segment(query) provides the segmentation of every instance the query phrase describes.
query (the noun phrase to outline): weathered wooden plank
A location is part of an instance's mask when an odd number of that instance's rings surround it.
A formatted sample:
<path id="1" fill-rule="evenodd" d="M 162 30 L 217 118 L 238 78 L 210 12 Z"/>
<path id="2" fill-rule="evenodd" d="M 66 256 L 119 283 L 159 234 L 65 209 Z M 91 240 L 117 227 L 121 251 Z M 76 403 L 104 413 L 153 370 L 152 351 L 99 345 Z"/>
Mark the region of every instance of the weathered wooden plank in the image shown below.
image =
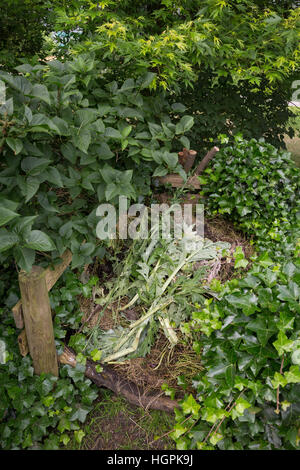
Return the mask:
<path id="1" fill-rule="evenodd" d="M 58 364 L 56 351 L 50 303 L 46 281 L 46 270 L 35 265 L 29 273 L 22 271 L 19 274 L 19 282 L 21 294 L 22 304 L 26 335 L 30 354 L 33 360 L 34 369 L 36 374 L 49 373 L 58 376 Z"/>
<path id="2" fill-rule="evenodd" d="M 61 258 L 62 262 L 53 269 L 50 267 L 46 269 L 45 275 L 46 283 L 48 291 L 50 291 L 60 277 L 71 262 L 72 260 L 72 254 L 70 250 L 66 250 L 63 254 Z M 13 317 L 17 328 L 20 329 L 24 328 L 24 322 L 22 308 L 22 302 L 20 299 L 17 304 L 12 308 Z"/>

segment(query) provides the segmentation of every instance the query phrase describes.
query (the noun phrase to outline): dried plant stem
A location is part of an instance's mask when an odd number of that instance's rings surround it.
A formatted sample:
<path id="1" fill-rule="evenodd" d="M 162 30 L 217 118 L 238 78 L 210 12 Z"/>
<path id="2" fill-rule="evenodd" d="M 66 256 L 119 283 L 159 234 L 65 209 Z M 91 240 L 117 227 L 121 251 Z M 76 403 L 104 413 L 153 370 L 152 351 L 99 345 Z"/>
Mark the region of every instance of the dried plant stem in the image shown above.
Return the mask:
<path id="1" fill-rule="evenodd" d="M 276 412 L 279 413 L 280 411 L 280 399 L 279 401 L 280 395 L 280 386 L 278 386 L 277 391 L 277 405 Z M 284 355 L 283 353 L 281 364 L 280 371 L 281 376 L 283 372 L 284 359 Z"/>

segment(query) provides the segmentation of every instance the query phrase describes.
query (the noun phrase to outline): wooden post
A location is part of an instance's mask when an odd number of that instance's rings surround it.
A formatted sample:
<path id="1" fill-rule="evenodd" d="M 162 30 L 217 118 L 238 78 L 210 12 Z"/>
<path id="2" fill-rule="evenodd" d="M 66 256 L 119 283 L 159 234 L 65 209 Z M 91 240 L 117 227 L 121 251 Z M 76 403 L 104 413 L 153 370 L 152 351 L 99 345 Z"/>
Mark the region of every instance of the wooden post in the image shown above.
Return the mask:
<path id="1" fill-rule="evenodd" d="M 19 277 L 19 281 L 26 334 L 30 353 L 33 360 L 34 369 L 36 374 L 49 373 L 58 376 L 58 363 L 55 345 L 51 311 L 46 280 L 46 271 L 40 267 L 34 266 L 30 273 L 20 272 Z"/>
<path id="2" fill-rule="evenodd" d="M 180 164 L 182 165 L 186 173 L 187 173 L 190 171 L 194 164 L 197 153 L 196 151 L 192 150 L 188 150 L 185 148 L 184 147 L 183 151 L 178 153 L 179 159 L 178 159 Z"/>
<path id="3" fill-rule="evenodd" d="M 70 250 L 66 250 L 63 254 L 61 258 L 61 263 L 53 269 L 51 267 L 47 268 L 45 276 L 47 288 L 49 292 L 71 262 L 72 260 L 72 254 Z M 13 314 L 15 322 L 17 328 L 20 329 L 24 328 L 24 322 L 22 308 L 22 301 L 20 300 L 12 309 Z"/>

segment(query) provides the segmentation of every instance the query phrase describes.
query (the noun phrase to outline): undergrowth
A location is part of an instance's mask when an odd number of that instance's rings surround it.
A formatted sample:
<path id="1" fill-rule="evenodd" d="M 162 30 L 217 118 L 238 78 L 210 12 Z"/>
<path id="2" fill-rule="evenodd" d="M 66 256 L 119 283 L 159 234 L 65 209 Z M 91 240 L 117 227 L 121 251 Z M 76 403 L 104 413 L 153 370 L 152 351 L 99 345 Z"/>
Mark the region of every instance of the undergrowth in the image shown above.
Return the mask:
<path id="1" fill-rule="evenodd" d="M 227 147 L 202 181 L 207 184 L 203 192 L 209 197 L 208 206 L 214 213 L 224 214 L 248 233 L 253 233 L 256 251 L 251 268 L 244 277 L 215 285 L 220 300 L 207 300 L 205 308 L 196 308 L 193 319 L 186 327 L 203 333 L 201 339 L 194 344 L 194 349 L 200 353 L 204 370 L 194 378 L 195 392 L 182 401 L 180 411 L 176 411 L 176 423 L 172 435 L 178 449 L 266 450 L 277 449 L 299 449 L 300 437 L 300 387 L 300 312 L 299 211 L 299 171 L 295 170 L 288 155 L 261 141 L 242 141 L 238 136 L 235 147 Z"/>
<path id="2" fill-rule="evenodd" d="M 182 324 L 185 334 L 193 339 L 194 351 L 200 355 L 202 368 L 193 378 L 194 394 L 187 393 L 175 413 L 176 423 L 170 435 L 178 449 L 299 449 L 300 407 L 299 399 L 300 361 L 299 281 L 300 277 L 299 248 L 299 217 L 297 213 L 299 174 L 292 169 L 287 155 L 281 154 L 263 142 L 243 142 L 239 140 L 231 150 L 237 157 L 234 162 L 236 170 L 224 165 L 221 172 L 207 172 L 207 188 L 213 188 L 214 193 L 210 195 L 211 210 L 220 212 L 253 236 L 255 251 L 250 268 L 242 250 L 234 252 L 236 269 L 248 269 L 244 276 L 222 283 L 216 280 L 209 285 L 214 294 L 199 304 L 194 300 L 190 317 Z M 0 294 L 2 301 L 0 329 L 0 383 L 0 444 L 3 449 L 56 449 L 69 443 L 74 438 L 79 447 L 86 433 L 82 427 L 98 394 L 96 389 L 84 375 L 84 359 L 81 354 L 76 369 L 66 366 L 61 367 L 59 379 L 46 375 L 34 376 L 30 357 L 21 358 L 17 344 L 17 334 L 10 311 L 18 299 L 17 276 L 6 266 L 1 274 Z M 87 284 L 81 284 L 73 272 L 66 272 L 51 292 L 51 305 L 56 314 L 54 321 L 56 345 L 59 353 L 72 334 L 78 330 L 82 316 L 77 296 L 91 297 L 93 289 L 98 280 L 93 276 Z M 260 183 L 236 194 L 238 204 L 219 204 L 226 180 L 232 189 L 245 184 L 256 170 Z M 185 391 L 185 377 L 179 376 L 179 384 Z M 164 391 L 172 397 L 174 391 L 165 385 Z M 98 351 L 91 351 L 95 361 L 100 359 Z M 265 164 L 261 169 L 260 160 L 262 152 Z M 225 162 L 228 151 L 224 151 L 223 156 Z M 283 212 L 276 208 L 276 200 Z M 222 165 L 222 155 L 218 165 Z M 243 210 L 243 205 L 251 210 Z M 275 208 L 277 212 L 274 224 Z"/>

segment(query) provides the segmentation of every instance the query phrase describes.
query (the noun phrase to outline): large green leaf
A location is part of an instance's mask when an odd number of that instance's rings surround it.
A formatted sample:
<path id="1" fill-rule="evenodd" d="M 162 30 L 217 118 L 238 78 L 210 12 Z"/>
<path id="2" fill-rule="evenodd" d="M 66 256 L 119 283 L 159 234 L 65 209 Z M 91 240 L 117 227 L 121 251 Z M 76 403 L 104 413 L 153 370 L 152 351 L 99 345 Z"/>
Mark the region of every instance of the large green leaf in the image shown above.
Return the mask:
<path id="1" fill-rule="evenodd" d="M 43 232 L 38 230 L 34 230 L 30 232 L 30 233 L 26 238 L 25 243 L 25 247 L 28 248 L 35 250 L 44 251 L 51 251 L 55 249 L 55 246 L 53 242 L 49 236 Z"/>
<path id="2" fill-rule="evenodd" d="M 97 154 L 99 158 L 99 159 L 104 160 L 111 159 L 114 155 L 114 154 L 110 149 L 110 148 L 107 143 L 103 142 L 102 142 L 98 148 L 97 146 Z"/>
<path id="3" fill-rule="evenodd" d="M 28 272 L 30 271 L 35 260 L 35 251 L 31 249 L 25 247 L 21 248 L 22 247 L 16 247 L 14 251 L 14 254 L 16 261 L 20 268 Z"/>
<path id="4" fill-rule="evenodd" d="M 46 158 L 31 157 L 27 157 L 22 160 L 21 165 L 22 169 L 28 174 L 32 176 L 36 176 L 37 175 L 47 168 L 48 166 L 51 162 L 52 161 Z"/>
<path id="5" fill-rule="evenodd" d="M 90 131 L 86 128 L 81 128 L 74 137 L 73 136 L 72 142 L 75 146 L 83 152 L 86 153 L 88 152 L 88 149 L 91 142 L 91 135 Z"/>
<path id="6" fill-rule="evenodd" d="M 50 95 L 48 90 L 46 86 L 41 84 L 35 84 L 30 92 L 31 93 L 25 93 L 36 98 L 37 98 L 45 102 L 50 105 L 51 103 Z"/>
<path id="7" fill-rule="evenodd" d="M 15 233 L 1 232 L 0 233 L 0 253 L 5 251 L 11 248 L 18 243 L 19 239 L 19 238 Z"/>
<path id="8" fill-rule="evenodd" d="M 16 156 L 17 155 L 21 152 L 21 151 L 23 147 L 23 144 L 21 140 L 17 138 L 8 138 L 10 137 L 6 138 L 6 142 L 11 149 L 12 149 Z"/>
<path id="9" fill-rule="evenodd" d="M 187 132 L 193 127 L 194 123 L 194 118 L 191 116 L 185 116 L 183 117 L 182 117 L 178 124 L 176 126 L 176 134 L 183 134 Z"/>

